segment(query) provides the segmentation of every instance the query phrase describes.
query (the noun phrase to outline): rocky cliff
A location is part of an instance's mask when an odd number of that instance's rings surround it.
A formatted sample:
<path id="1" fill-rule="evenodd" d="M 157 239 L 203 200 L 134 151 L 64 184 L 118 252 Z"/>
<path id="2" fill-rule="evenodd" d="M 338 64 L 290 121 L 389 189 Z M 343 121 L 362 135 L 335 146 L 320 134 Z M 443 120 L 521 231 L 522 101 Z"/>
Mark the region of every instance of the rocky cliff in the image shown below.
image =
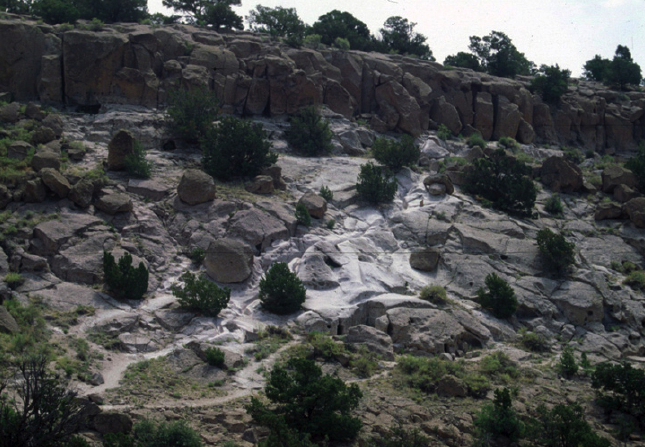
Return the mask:
<path id="1" fill-rule="evenodd" d="M 260 35 L 245 33 L 220 34 L 185 25 L 159 27 L 130 24 L 107 26 L 99 31 L 53 27 L 26 20 L 0 20 L 0 91 L 10 92 L 15 100 L 32 100 L 81 106 L 96 106 L 115 103 L 156 107 L 164 105 L 167 90 L 173 86 L 207 86 L 216 91 L 225 111 L 248 115 L 280 115 L 292 113 L 308 104 L 323 104 L 348 118 L 361 114 L 376 131 L 403 131 L 417 136 L 423 131 L 444 124 L 456 135 L 479 131 L 485 139 L 512 137 L 525 144 L 536 142 L 576 145 L 604 153 L 633 149 L 645 133 L 645 92 L 613 92 L 596 83 L 575 81 L 558 108 L 551 107 L 529 91 L 529 79 L 512 80 L 494 77 L 464 69 L 448 69 L 439 64 L 405 57 L 353 51 L 294 49 Z"/>

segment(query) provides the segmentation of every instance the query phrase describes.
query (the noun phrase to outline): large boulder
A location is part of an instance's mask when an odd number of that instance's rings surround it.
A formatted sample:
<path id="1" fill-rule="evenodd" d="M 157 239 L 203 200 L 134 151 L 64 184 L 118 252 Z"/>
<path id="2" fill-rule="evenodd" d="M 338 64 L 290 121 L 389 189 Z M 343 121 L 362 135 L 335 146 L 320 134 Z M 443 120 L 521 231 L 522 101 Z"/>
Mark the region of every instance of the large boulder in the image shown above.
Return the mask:
<path id="1" fill-rule="evenodd" d="M 91 204 L 93 196 L 94 190 L 94 184 L 90 180 L 82 179 L 72 186 L 68 196 L 71 201 L 81 208 L 87 208 Z"/>
<path id="2" fill-rule="evenodd" d="M 263 169 L 261 172 L 261 175 L 266 176 L 270 176 L 273 180 L 274 188 L 280 190 L 286 190 L 286 184 L 282 178 L 282 168 L 276 165 L 272 165 Z"/>
<path id="3" fill-rule="evenodd" d="M 33 157 L 31 163 L 32 168 L 37 172 L 43 169 L 47 168 L 51 168 L 56 170 L 60 169 L 61 162 L 60 161 L 60 154 L 46 147 L 37 152 Z"/>
<path id="4" fill-rule="evenodd" d="M 423 271 L 434 271 L 439 263 L 440 257 L 440 253 L 438 249 L 429 247 L 426 247 L 421 250 L 412 252 L 409 259 L 410 265 L 412 268 Z"/>
<path id="5" fill-rule="evenodd" d="M 123 213 L 132 211 L 133 205 L 131 198 L 127 194 L 121 193 L 114 193 L 110 194 L 107 194 L 101 197 L 95 204 L 96 208 L 108 214 L 113 215 L 119 213 Z"/>
<path id="6" fill-rule="evenodd" d="M 640 198 L 635 198 L 626 203 L 625 209 L 629 217 L 631 222 L 638 228 L 645 228 L 645 197 L 638 197 Z"/>
<path id="7" fill-rule="evenodd" d="M 454 193 L 454 189 L 453 182 L 447 174 L 441 173 L 433 174 L 426 177 L 423 182 L 426 189 L 430 194 L 437 195 L 432 193 L 431 189 L 433 185 L 443 185 L 445 188 L 445 193 L 450 195 Z"/>
<path id="8" fill-rule="evenodd" d="M 184 202 L 190 205 L 194 205 L 211 201 L 215 199 L 215 186 L 213 178 L 211 176 L 200 170 L 194 169 L 189 169 L 184 172 L 177 189 L 178 197 Z"/>
<path id="9" fill-rule="evenodd" d="M 629 186 L 621 184 L 614 188 L 613 196 L 618 202 L 625 203 L 632 199 L 640 196 L 640 194 Z"/>
<path id="10" fill-rule="evenodd" d="M 114 135 L 108 145 L 108 157 L 107 162 L 109 170 L 117 171 L 126 169 L 125 158 L 134 152 L 134 146 L 136 141 L 132 134 L 128 130 L 121 129 Z"/>
<path id="11" fill-rule="evenodd" d="M 4 306 L 0 306 L 0 333 L 9 333 L 7 334 L 15 333 L 19 331 L 19 327 L 17 323 L 11 314 L 7 310 Z"/>
<path id="12" fill-rule="evenodd" d="M 370 326 L 362 325 L 350 327 L 345 339 L 345 343 L 349 345 L 355 349 L 364 346 L 369 351 L 381 356 L 384 359 L 390 361 L 394 360 L 394 354 L 392 340 L 387 334 Z"/>
<path id="13" fill-rule="evenodd" d="M 19 160 L 24 160 L 27 156 L 30 150 L 33 150 L 33 146 L 27 142 L 23 141 L 16 141 L 11 143 L 7 149 L 7 158 Z"/>
<path id="14" fill-rule="evenodd" d="M 629 170 L 617 165 L 612 165 L 605 168 L 602 173 L 602 185 L 603 192 L 612 193 L 617 186 L 621 185 L 625 185 L 633 189 L 638 188 L 638 181 L 635 175 Z"/>
<path id="15" fill-rule="evenodd" d="M 209 276 L 218 282 L 225 283 L 237 283 L 245 281 L 252 274 L 253 260 L 253 251 L 248 245 L 236 240 L 223 238 L 211 242 L 207 250 L 204 261 L 204 265 Z"/>
<path id="16" fill-rule="evenodd" d="M 59 172 L 57 170 L 50 168 L 45 168 L 40 171 L 40 173 L 43 183 L 61 199 L 67 197 L 70 192 L 71 187 L 68 180 Z"/>
<path id="17" fill-rule="evenodd" d="M 463 127 L 459 114 L 455 107 L 447 101 L 445 97 L 441 95 L 434 103 L 430 112 L 430 118 L 437 123 L 446 125 L 453 135 L 458 135 L 461 131 Z"/>
<path id="18" fill-rule="evenodd" d="M 618 219 L 622 217 L 623 213 L 623 207 L 619 204 L 612 202 L 603 202 L 598 205 L 595 212 L 594 216 L 594 220 L 598 221 L 602 220 L 613 219 Z"/>
<path id="19" fill-rule="evenodd" d="M 246 185 L 245 188 L 248 192 L 255 194 L 272 194 L 275 188 L 273 178 L 269 176 L 265 175 L 259 175 L 254 178 L 252 182 Z"/>
<path id="20" fill-rule="evenodd" d="M 37 179 L 27 181 L 25 185 L 25 189 L 24 193 L 23 200 L 28 203 L 39 203 L 44 201 L 46 197 L 47 192 L 46 188 L 44 184 L 40 178 L 35 178 Z"/>
<path id="21" fill-rule="evenodd" d="M 271 245 L 274 241 L 288 239 L 290 235 L 289 231 L 283 221 L 258 208 L 240 211 L 236 212 L 229 222 L 228 236 L 235 237 L 248 243 L 251 247 L 255 247 L 258 253 Z"/>
<path id="22" fill-rule="evenodd" d="M 313 192 L 308 192 L 300 198 L 298 204 L 304 205 L 311 216 L 318 219 L 323 219 L 327 209 L 327 201 L 319 195 Z"/>
<path id="23" fill-rule="evenodd" d="M 545 161 L 542 166 L 540 172 L 542 182 L 554 192 L 574 192 L 582 190 L 583 186 L 583 177 L 581 169 L 572 162 L 562 157 L 552 156 Z"/>

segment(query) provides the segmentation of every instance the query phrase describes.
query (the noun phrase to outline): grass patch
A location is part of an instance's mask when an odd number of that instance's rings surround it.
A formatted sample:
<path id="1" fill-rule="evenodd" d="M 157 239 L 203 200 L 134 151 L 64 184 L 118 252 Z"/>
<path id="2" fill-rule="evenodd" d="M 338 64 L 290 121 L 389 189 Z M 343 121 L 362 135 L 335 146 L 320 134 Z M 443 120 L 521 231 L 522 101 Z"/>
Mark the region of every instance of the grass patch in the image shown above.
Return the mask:
<path id="1" fill-rule="evenodd" d="M 258 361 L 263 360 L 279 350 L 282 346 L 292 339 L 292 335 L 288 330 L 275 326 L 268 326 L 263 330 L 258 333 L 259 339 L 254 345 L 254 346 L 245 350 L 245 353 L 252 354 L 255 360 Z"/>

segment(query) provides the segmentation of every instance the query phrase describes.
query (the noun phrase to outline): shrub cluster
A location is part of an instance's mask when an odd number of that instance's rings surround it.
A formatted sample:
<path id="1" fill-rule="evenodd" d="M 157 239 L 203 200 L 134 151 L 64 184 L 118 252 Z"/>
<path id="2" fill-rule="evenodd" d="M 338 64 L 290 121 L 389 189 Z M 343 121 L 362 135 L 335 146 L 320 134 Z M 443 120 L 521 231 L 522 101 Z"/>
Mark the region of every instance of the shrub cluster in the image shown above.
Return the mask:
<path id="1" fill-rule="evenodd" d="M 168 107 L 166 111 L 168 125 L 172 133 L 189 141 L 196 142 L 205 135 L 207 130 L 216 118 L 218 113 L 218 100 L 214 92 L 205 87 L 200 88 L 170 90 L 168 93 Z"/>
<path id="2" fill-rule="evenodd" d="M 544 262 L 547 269 L 559 275 L 563 274 L 570 265 L 574 264 L 575 260 L 574 254 L 575 244 L 572 242 L 567 242 L 563 234 L 556 234 L 551 230 L 546 228 L 539 231 L 537 235 L 537 243 Z"/>
<path id="3" fill-rule="evenodd" d="M 557 368 L 558 372 L 565 378 L 570 378 L 575 375 L 578 371 L 579 367 L 575 359 L 574 353 L 572 348 L 567 346 L 563 350 L 561 354 Z"/>
<path id="4" fill-rule="evenodd" d="M 267 140 L 267 135 L 260 124 L 253 124 L 247 121 L 231 116 L 225 116 L 215 125 L 206 130 L 201 142 L 203 153 L 202 164 L 205 172 L 218 179 L 227 180 L 236 175 L 243 176 L 255 176 L 264 168 L 276 162 L 279 155 L 271 151 L 272 144 Z"/>
<path id="5" fill-rule="evenodd" d="M 279 262 L 273 264 L 268 271 L 260 281 L 259 286 L 259 298 L 264 308 L 269 311 L 278 314 L 288 314 L 299 310 L 306 299 L 306 290 L 304 286 L 297 276 L 291 271 L 286 263 Z"/>
<path id="6" fill-rule="evenodd" d="M 559 196 L 557 193 L 553 193 L 547 200 L 545 204 L 544 208 L 549 214 L 556 215 L 561 215 L 563 212 L 563 206 Z"/>
<path id="7" fill-rule="evenodd" d="M 118 433 L 105 435 L 104 447 L 157 447 L 161 446 L 168 447 L 202 447 L 202 442 L 200 436 L 195 430 L 188 426 L 184 420 L 156 423 L 147 419 L 145 419 L 135 425 L 131 434 Z"/>
<path id="8" fill-rule="evenodd" d="M 531 174 L 531 168 L 520 161 L 507 155 L 503 149 L 499 149 L 490 157 L 481 158 L 474 161 L 471 169 L 467 171 L 465 189 L 470 193 L 479 195 L 491 203 L 494 208 L 524 217 L 532 217 L 532 212 L 537 195 L 537 189 L 532 180 L 527 176 Z"/>
<path id="9" fill-rule="evenodd" d="M 514 138 L 505 136 L 500 138 L 498 142 L 500 146 L 506 149 L 510 150 L 514 152 L 520 148 L 520 145 Z"/>
<path id="10" fill-rule="evenodd" d="M 541 65 L 538 73 L 531 82 L 531 88 L 539 94 L 545 102 L 557 105 L 560 101 L 561 96 L 568 91 L 568 82 L 571 74 L 570 70 L 562 69 L 557 64 L 554 66 Z"/>
<path id="11" fill-rule="evenodd" d="M 395 195 L 398 188 L 397 180 L 391 175 L 383 172 L 382 168 L 370 162 L 362 165 L 357 181 L 356 188 L 359 195 L 365 201 L 375 204 L 393 201 Z"/>
<path id="12" fill-rule="evenodd" d="M 310 227 L 312 222 L 310 214 L 306 206 L 302 203 L 297 203 L 295 211 L 295 216 L 298 223 L 306 227 Z"/>
<path id="13" fill-rule="evenodd" d="M 510 441 L 515 442 L 521 438 L 525 431 L 525 425 L 519 418 L 512 406 L 512 399 L 510 390 L 506 388 L 494 390 L 495 395 L 493 404 L 485 404 L 476 418 L 474 422 L 477 429 L 479 440 L 491 436 L 495 438 L 502 436 L 510 439 Z"/>
<path id="14" fill-rule="evenodd" d="M 602 363 L 597 365 L 595 370 L 592 375 L 592 387 L 598 391 L 597 402 L 600 406 L 610 411 L 618 411 L 631 415 L 636 418 L 641 428 L 645 428 L 645 371 L 641 369 L 635 369 L 629 362 L 624 362 L 620 364 Z"/>
<path id="15" fill-rule="evenodd" d="M 132 257 L 128 252 L 118 260 L 118 266 L 115 261 L 114 256 L 110 253 L 104 250 L 103 255 L 103 264 L 104 278 L 106 283 L 116 298 L 120 298 L 138 300 L 142 298 L 148 288 L 149 273 L 142 261 L 136 269 L 132 265 Z"/>
<path id="16" fill-rule="evenodd" d="M 226 308 L 230 299 L 230 289 L 226 288 L 221 288 L 203 276 L 197 278 L 193 273 L 186 271 L 180 276 L 180 280 L 184 282 L 183 287 L 176 283 L 171 285 L 171 290 L 174 296 L 178 298 L 179 303 L 182 308 L 198 312 L 206 316 L 217 317 L 222 309 Z"/>
<path id="17" fill-rule="evenodd" d="M 383 138 L 377 138 L 373 144 L 372 151 L 375 159 L 386 166 L 393 171 L 397 171 L 405 166 L 413 166 L 418 162 L 420 155 L 420 150 L 416 145 L 412 137 L 408 135 L 404 135 L 399 143 L 395 140 Z"/>
<path id="18" fill-rule="evenodd" d="M 284 366 L 276 365 L 271 372 L 264 392 L 272 405 L 270 406 L 253 397 L 246 409 L 256 422 L 269 428 L 270 434 L 266 445 L 304 445 L 300 443 L 286 444 L 284 438 L 292 438 L 297 434 L 301 440 L 308 435 L 317 440 L 327 438 L 331 441 L 349 441 L 357 436 L 362 424 L 358 418 L 352 417 L 351 413 L 356 409 L 363 394 L 356 384 L 346 385 L 340 378 L 323 374 L 321 369 L 314 361 L 301 358 L 292 358 Z"/>
<path id="19" fill-rule="evenodd" d="M 333 193 L 326 185 L 322 185 L 319 191 L 319 195 L 328 202 L 329 202 L 334 199 L 333 198 Z"/>
<path id="20" fill-rule="evenodd" d="M 487 147 L 487 143 L 479 133 L 474 133 L 468 138 L 467 143 L 468 147 L 473 147 L 477 146 L 481 148 L 481 149 L 485 149 Z"/>
<path id="21" fill-rule="evenodd" d="M 331 143 L 332 133 L 326 120 L 323 120 L 315 106 L 309 106 L 300 111 L 290 119 L 290 127 L 285 133 L 286 139 L 297 151 L 306 156 L 317 156 L 325 154 L 331 151 L 332 147 Z"/>
<path id="22" fill-rule="evenodd" d="M 146 179 L 150 177 L 152 164 L 146 158 L 145 150 L 139 141 L 135 141 L 133 153 L 129 154 L 125 157 L 125 162 L 126 170 L 130 175 Z"/>
<path id="23" fill-rule="evenodd" d="M 499 318 L 509 318 L 514 314 L 517 309 L 518 303 L 517 299 L 513 290 L 507 282 L 494 273 L 490 273 L 485 279 L 485 283 L 488 290 L 487 293 L 481 286 L 477 292 L 480 304 L 485 308 L 490 309 L 495 316 Z"/>
<path id="24" fill-rule="evenodd" d="M 420 291 L 419 298 L 430 302 L 434 304 L 439 305 L 445 304 L 448 300 L 446 291 L 444 287 L 436 285 L 429 285 L 423 287 Z"/>
<path id="25" fill-rule="evenodd" d="M 444 141 L 448 140 L 452 137 L 452 133 L 448 127 L 444 124 L 440 124 L 437 131 L 437 137 Z"/>
<path id="26" fill-rule="evenodd" d="M 205 350 L 206 359 L 208 364 L 212 366 L 215 366 L 219 368 L 223 367 L 225 364 L 225 353 L 220 349 L 216 347 L 210 347 Z"/>

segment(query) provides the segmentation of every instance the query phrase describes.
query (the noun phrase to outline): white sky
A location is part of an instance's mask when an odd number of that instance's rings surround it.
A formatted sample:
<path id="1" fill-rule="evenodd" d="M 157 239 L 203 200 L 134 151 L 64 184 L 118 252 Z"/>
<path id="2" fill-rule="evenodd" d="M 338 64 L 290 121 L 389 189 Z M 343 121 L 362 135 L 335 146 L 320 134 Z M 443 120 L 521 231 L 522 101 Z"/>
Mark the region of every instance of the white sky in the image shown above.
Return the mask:
<path id="1" fill-rule="evenodd" d="M 572 76 L 580 76 L 583 64 L 597 54 L 611 60 L 618 44 L 626 45 L 630 48 L 634 61 L 640 65 L 645 75 L 645 0 L 280 0 L 242 0 L 242 6 L 232 8 L 239 14 L 245 17 L 258 4 L 270 7 L 295 7 L 299 15 L 305 23 L 312 24 L 322 15 L 334 9 L 348 12 L 367 24 L 372 33 L 376 34 L 388 17 L 398 15 L 418 24 L 414 30 L 428 37 L 427 42 L 438 62 L 442 62 L 447 55 L 455 54 L 460 51 L 468 52 L 469 35 L 485 36 L 494 30 L 506 33 L 520 51 L 537 64 L 559 65 L 572 71 Z M 148 0 L 149 12 L 172 12 L 161 7 L 162 0 Z"/>

